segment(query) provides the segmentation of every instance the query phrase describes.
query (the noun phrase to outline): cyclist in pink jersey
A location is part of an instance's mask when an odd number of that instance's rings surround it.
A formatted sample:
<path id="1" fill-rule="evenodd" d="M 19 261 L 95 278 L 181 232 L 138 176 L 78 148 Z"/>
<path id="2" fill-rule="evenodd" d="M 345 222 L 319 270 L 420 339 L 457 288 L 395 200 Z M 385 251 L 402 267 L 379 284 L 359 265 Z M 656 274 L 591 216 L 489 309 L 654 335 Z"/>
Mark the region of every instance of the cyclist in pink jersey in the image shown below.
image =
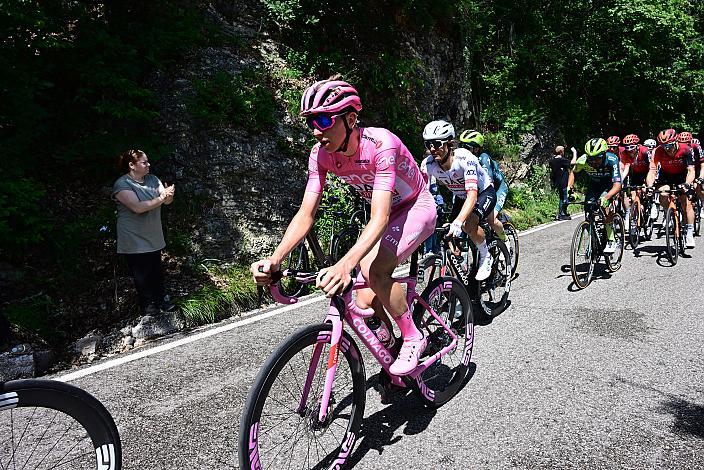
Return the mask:
<path id="1" fill-rule="evenodd" d="M 371 203 L 370 219 L 356 243 L 341 260 L 331 267 L 322 269 L 316 283 L 329 297 L 339 293 L 351 282 L 350 272 L 358 265 L 371 289 L 357 290 L 357 302 L 362 309 L 372 307 L 379 318 L 390 326 L 384 307 L 396 321 L 403 338 L 402 348 L 389 370 L 396 375 L 405 375 L 415 368 L 421 355 L 427 344 L 427 340 L 415 325 L 402 286 L 392 280 L 393 270 L 412 253 L 434 231 L 436 216 L 435 202 L 425 185 L 417 164 L 404 144 L 390 131 L 380 128 L 359 128 L 357 118 L 362 106 L 357 90 L 345 82 L 333 78 L 315 83 L 305 91 L 301 101 L 301 111 L 318 142 L 310 152 L 308 181 L 300 209 L 289 225 L 281 242 L 270 257 L 253 263 L 251 269 L 256 283 L 263 286 L 270 283 L 272 273 L 279 269 L 281 261 L 301 242 L 312 227 L 321 198 L 326 174 L 332 172 L 354 187 L 360 195 Z"/>

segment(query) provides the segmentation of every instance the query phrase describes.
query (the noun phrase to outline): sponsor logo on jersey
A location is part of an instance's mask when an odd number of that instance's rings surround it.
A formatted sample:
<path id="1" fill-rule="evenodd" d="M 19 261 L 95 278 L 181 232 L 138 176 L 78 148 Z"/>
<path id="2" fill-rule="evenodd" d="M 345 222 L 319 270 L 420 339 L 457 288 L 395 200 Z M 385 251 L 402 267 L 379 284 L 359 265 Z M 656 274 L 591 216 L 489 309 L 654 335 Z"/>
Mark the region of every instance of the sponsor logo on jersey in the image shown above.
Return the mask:
<path id="1" fill-rule="evenodd" d="M 375 145 L 376 149 L 379 149 L 383 145 L 383 141 L 375 139 L 376 138 L 366 135 L 368 134 L 364 134 L 363 133 L 362 138 L 371 142 Z"/>
<path id="2" fill-rule="evenodd" d="M 361 159 L 359 160 L 355 160 L 355 163 L 360 164 L 365 164 L 370 163 L 370 160 L 368 159 Z"/>

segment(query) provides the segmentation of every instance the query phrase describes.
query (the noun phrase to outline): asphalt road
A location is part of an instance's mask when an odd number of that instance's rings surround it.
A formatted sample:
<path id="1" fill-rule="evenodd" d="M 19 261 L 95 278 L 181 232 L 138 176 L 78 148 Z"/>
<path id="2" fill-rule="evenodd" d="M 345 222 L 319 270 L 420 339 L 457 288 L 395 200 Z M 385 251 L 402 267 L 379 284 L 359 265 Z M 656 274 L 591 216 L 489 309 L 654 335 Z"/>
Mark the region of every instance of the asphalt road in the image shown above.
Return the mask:
<path id="1" fill-rule="evenodd" d="M 673 268 L 657 260 L 665 239 L 648 242 L 636 259 L 630 250 L 624 254 L 623 268 L 609 276 L 600 269 L 594 282 L 584 291 L 572 291 L 568 262 L 571 236 L 577 221 L 570 221 L 522 237 L 520 276 L 513 282 L 511 308 L 488 325 L 478 327 L 473 357 L 474 373 L 466 388 L 450 402 L 436 411 L 425 410 L 412 395 L 383 407 L 376 392 L 369 388 L 362 432 L 350 460 L 359 469 L 396 468 L 453 469 L 478 468 L 704 468 L 704 299 L 703 282 L 704 238 L 696 239 L 700 246 Z M 70 381 L 99 397 L 114 415 L 122 437 L 125 469 L 237 469 L 236 446 L 241 409 L 252 380 L 271 350 L 294 329 L 323 319 L 326 303 L 315 300 L 304 306 L 240 326 L 235 321 L 204 330 L 212 335 L 201 338 L 192 333 L 180 343 L 173 343 L 182 337 L 164 339 L 151 347 L 166 345 L 163 351 L 123 364 L 104 362 L 105 369 Z M 367 360 L 366 371 L 372 382 L 378 366 Z"/>

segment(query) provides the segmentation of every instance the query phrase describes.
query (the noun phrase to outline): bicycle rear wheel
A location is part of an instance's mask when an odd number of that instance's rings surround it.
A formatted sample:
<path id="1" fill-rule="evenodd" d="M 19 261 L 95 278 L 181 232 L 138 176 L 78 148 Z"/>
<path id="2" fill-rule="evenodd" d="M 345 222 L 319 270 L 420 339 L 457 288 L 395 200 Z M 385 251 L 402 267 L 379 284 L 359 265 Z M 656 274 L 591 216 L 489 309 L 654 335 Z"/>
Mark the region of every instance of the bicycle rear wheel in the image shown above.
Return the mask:
<path id="1" fill-rule="evenodd" d="M 641 207 L 641 223 L 643 232 L 643 236 L 645 240 L 651 240 L 653 232 L 654 224 L 654 220 L 650 217 L 652 209 L 651 210 L 653 202 L 651 202 L 642 206 Z"/>
<path id="2" fill-rule="evenodd" d="M 310 271 L 310 263 L 307 248 L 304 242 L 301 242 L 289 255 L 287 259 L 281 266 L 281 270 L 290 269 L 306 272 Z M 307 286 L 296 281 L 294 277 L 284 277 L 279 284 L 279 288 L 282 294 L 291 297 L 298 297 L 306 293 Z"/>
<path id="3" fill-rule="evenodd" d="M 512 223 L 508 222 L 504 224 L 504 230 L 507 237 L 506 245 L 509 251 L 511 262 L 511 278 L 515 277 L 519 260 L 520 247 L 519 246 L 518 232 Z"/>
<path id="4" fill-rule="evenodd" d="M 11 381 L 0 385 L 0 469 L 37 469 L 53 468 L 111 470 L 120 470 L 122 466 L 121 444 L 118 431 L 110 414 L 100 402 L 87 392 L 71 385 L 56 381 L 31 379 Z"/>
<path id="5" fill-rule="evenodd" d="M 677 222 L 675 218 L 677 216 L 671 207 L 666 209 L 665 218 L 666 253 L 667 257 L 674 266 L 677 263 L 679 254 L 678 239 L 677 241 L 678 236 L 676 224 Z"/>
<path id="6" fill-rule="evenodd" d="M 625 240 L 625 229 L 623 219 L 619 214 L 615 214 L 612 223 L 614 233 L 615 245 L 616 245 L 615 250 L 611 255 L 605 255 L 605 259 L 607 268 L 610 272 L 614 272 L 620 269 L 624 250 Z"/>
<path id="7" fill-rule="evenodd" d="M 694 236 L 700 236 L 701 220 L 701 216 L 702 204 L 700 199 L 696 195 L 695 197 L 697 198 L 694 204 L 694 213 L 695 211 L 694 218 Z"/>
<path id="8" fill-rule="evenodd" d="M 439 407 L 451 399 L 461 390 L 468 372 L 474 341 L 474 323 L 469 296 L 460 281 L 453 277 L 440 277 L 431 281 L 421 295 L 423 299 L 453 332 L 459 338 L 456 348 L 443 356 L 435 362 L 416 379 L 414 391 L 428 407 Z M 433 355 L 452 343 L 452 338 L 431 314 L 418 301 L 414 308 L 414 321 L 428 338 L 428 345 L 424 353 L 425 357 Z"/>
<path id="9" fill-rule="evenodd" d="M 592 252 L 595 245 L 593 238 L 594 234 L 588 221 L 582 221 L 575 230 L 571 246 L 570 255 L 571 271 L 573 280 L 576 286 L 580 289 L 584 289 L 590 284 L 594 270 L 595 258 Z"/>
<path id="10" fill-rule="evenodd" d="M 419 292 L 423 292 L 430 282 L 441 276 L 442 270 L 442 257 L 439 255 L 430 253 L 418 262 L 418 269 L 416 289 Z"/>
<path id="11" fill-rule="evenodd" d="M 364 369 L 359 349 L 348 334 L 344 333 L 340 343 L 338 364 L 325 422 L 319 422 L 318 416 L 328 364 L 332 324 L 306 326 L 288 337 L 270 356 L 260 370 L 247 397 L 240 423 L 238 454 L 240 469 L 280 469 L 341 468 L 351 451 L 358 434 L 363 416 L 366 395 Z M 308 399 L 301 403 L 305 392 Z"/>
<path id="12" fill-rule="evenodd" d="M 480 300 L 480 304 L 485 314 L 493 317 L 499 314 L 507 308 L 512 276 L 511 259 L 508 248 L 501 240 L 496 239 L 489 242 L 489 253 L 493 256 L 493 261 L 490 275 L 486 280 L 479 283 Z"/>
<path id="13" fill-rule="evenodd" d="M 339 261 L 352 247 L 356 242 L 360 233 L 360 228 L 353 226 L 349 226 L 336 234 L 333 239 L 331 252 L 333 261 L 335 263 Z"/>

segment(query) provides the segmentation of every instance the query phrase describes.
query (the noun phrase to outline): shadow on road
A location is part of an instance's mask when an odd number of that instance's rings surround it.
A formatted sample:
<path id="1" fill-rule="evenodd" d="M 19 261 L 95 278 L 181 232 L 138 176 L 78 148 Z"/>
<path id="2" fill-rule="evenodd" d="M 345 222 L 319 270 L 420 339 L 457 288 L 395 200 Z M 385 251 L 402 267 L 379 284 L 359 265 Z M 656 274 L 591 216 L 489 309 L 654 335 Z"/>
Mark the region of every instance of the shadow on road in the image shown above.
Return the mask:
<path id="1" fill-rule="evenodd" d="M 611 278 L 612 274 L 607 270 L 605 265 L 601 263 L 597 263 L 595 267 L 594 266 L 594 271 L 590 285 L 596 281 L 601 280 L 607 280 Z M 568 292 L 577 292 L 583 289 L 578 288 L 573 280 L 567 287 Z M 571 269 L 570 265 L 563 265 L 561 269 L 564 271 L 566 267 L 571 276 Z M 564 277 L 564 275 L 560 275 L 562 276 L 557 277 Z"/>
<path id="2" fill-rule="evenodd" d="M 652 391 L 664 397 L 664 399 L 661 403 L 661 411 L 671 414 L 675 418 L 672 427 L 672 432 L 680 435 L 685 434 L 704 439 L 704 406 L 688 401 L 649 386 L 629 381 L 622 379 L 618 379 L 623 383 L 640 389 Z"/>
<path id="3" fill-rule="evenodd" d="M 425 431 L 436 414 L 438 410 L 425 407 L 415 395 L 411 392 L 399 397 L 392 404 L 364 419 L 357 444 L 346 465 L 348 468 L 352 468 L 362 460 L 370 450 L 375 450 L 381 455 L 387 446 L 393 445 L 401 440 L 402 436 L 394 436 L 395 431 L 404 426 L 403 435 L 414 435 Z M 473 376 L 476 370 L 476 363 L 470 363 L 467 376 L 459 393 L 463 393 L 464 388 Z M 367 389 L 372 388 L 378 381 L 379 373 L 367 379 Z"/>

